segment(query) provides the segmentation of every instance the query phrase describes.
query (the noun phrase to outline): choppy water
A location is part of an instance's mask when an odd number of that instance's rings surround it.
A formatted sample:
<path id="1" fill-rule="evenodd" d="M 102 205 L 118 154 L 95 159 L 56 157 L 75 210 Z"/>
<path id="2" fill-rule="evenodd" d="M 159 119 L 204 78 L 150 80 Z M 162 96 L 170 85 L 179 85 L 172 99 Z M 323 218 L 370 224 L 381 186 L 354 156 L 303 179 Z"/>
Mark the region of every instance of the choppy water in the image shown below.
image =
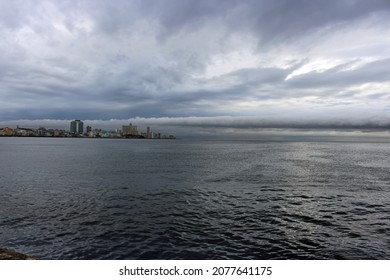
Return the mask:
<path id="1" fill-rule="evenodd" d="M 390 259 L 390 144 L 367 143 L 209 142 L 82 139 L 0 138 L 0 247 L 5 247 L 46 259 Z"/>

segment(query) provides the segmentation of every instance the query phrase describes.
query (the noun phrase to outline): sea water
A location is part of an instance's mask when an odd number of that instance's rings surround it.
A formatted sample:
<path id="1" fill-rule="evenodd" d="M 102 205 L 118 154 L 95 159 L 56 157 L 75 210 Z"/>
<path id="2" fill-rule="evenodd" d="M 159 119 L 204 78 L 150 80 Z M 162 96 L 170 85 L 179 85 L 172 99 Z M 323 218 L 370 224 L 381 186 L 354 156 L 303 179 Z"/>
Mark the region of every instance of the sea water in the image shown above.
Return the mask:
<path id="1" fill-rule="evenodd" d="M 224 141 L 33 138 L 0 138 L 0 247 L 5 247 L 44 259 L 390 259 L 390 143 L 290 142 Z"/>

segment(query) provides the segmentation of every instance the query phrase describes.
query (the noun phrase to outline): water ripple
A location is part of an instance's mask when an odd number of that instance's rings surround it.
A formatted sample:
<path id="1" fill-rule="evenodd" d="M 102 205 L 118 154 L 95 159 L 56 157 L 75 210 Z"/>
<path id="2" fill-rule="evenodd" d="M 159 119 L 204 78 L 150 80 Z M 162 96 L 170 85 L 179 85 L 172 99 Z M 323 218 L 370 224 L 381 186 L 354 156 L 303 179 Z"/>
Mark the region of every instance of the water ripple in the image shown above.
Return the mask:
<path id="1" fill-rule="evenodd" d="M 183 143 L 172 146 L 168 143 L 121 141 L 113 145 L 111 141 L 77 142 L 77 146 L 68 144 L 74 140 L 56 139 L 63 142 L 61 146 L 26 145 L 9 144 L 8 150 L 12 153 L 12 160 L 6 164 L 0 163 L 1 192 L 0 223 L 2 230 L 0 241 L 3 245 L 44 259 L 344 259 L 388 259 L 390 255 L 390 168 L 390 150 L 388 145 L 328 143 L 257 143 L 237 144 L 233 142 Z M 43 156 L 48 152 L 58 160 L 47 162 Z M 8 179 L 10 170 L 15 170 L 15 180 Z M 140 151 L 154 155 L 147 158 Z"/>

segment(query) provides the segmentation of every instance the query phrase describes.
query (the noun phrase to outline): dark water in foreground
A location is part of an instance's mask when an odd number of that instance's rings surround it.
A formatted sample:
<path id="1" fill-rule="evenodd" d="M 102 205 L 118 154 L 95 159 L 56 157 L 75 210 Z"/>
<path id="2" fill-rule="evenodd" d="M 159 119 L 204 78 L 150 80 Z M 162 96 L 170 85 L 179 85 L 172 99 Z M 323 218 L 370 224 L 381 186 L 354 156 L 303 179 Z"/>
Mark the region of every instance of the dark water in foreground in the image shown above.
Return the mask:
<path id="1" fill-rule="evenodd" d="M 184 141 L 0 138 L 0 247 L 5 247 L 45 259 L 390 259 L 390 144 L 360 143 L 190 142 Z"/>

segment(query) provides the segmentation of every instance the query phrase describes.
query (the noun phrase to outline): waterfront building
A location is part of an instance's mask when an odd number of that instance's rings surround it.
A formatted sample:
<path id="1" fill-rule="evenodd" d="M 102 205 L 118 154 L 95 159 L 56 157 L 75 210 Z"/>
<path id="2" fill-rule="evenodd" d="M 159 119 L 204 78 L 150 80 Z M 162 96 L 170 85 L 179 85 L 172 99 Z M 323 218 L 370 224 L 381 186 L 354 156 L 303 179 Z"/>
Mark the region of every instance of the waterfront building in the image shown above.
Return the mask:
<path id="1" fill-rule="evenodd" d="M 0 130 L 0 136 L 12 136 L 14 134 L 14 130 L 12 128 L 6 127 L 1 129 Z"/>
<path id="2" fill-rule="evenodd" d="M 70 123 L 70 132 L 78 134 L 82 134 L 83 132 L 83 122 L 80 120 L 75 120 Z"/>
<path id="3" fill-rule="evenodd" d="M 146 138 L 148 139 L 152 138 L 151 135 L 151 130 L 149 126 L 147 126 Z"/>
<path id="4" fill-rule="evenodd" d="M 138 134 L 137 126 L 133 126 L 131 122 L 128 126 L 124 125 L 122 127 L 122 135 L 125 136 L 137 136 Z"/>

